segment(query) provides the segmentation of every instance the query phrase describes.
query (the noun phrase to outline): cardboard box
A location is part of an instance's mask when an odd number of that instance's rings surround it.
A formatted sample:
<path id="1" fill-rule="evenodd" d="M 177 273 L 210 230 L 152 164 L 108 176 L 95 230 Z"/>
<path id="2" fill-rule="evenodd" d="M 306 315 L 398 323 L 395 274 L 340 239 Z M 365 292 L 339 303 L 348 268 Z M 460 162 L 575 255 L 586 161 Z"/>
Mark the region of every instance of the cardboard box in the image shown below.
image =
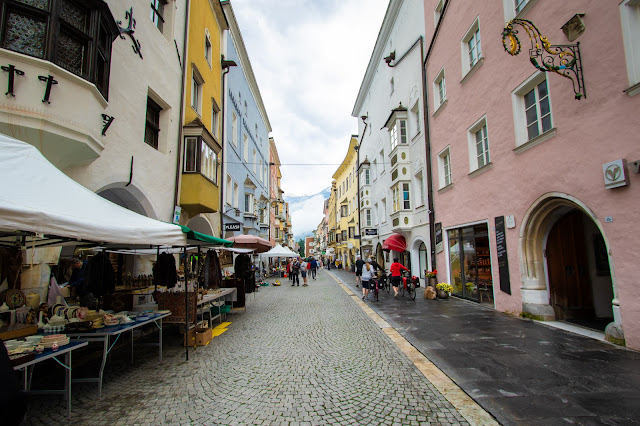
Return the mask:
<path id="1" fill-rule="evenodd" d="M 204 346 L 208 344 L 212 338 L 212 329 L 208 328 L 197 327 L 190 330 L 185 335 L 185 339 L 184 344 L 191 346 Z"/>

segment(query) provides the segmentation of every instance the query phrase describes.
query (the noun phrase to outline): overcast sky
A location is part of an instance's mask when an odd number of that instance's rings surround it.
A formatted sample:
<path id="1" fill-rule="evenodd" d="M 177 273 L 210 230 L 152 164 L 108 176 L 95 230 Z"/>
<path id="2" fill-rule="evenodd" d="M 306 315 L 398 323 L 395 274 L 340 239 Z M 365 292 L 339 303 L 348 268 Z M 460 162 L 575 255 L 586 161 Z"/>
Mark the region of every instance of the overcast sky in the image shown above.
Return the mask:
<path id="1" fill-rule="evenodd" d="M 351 113 L 388 4 L 388 0 L 231 0 L 269 119 L 282 166 L 281 186 L 286 196 L 316 194 L 331 184 L 331 177 L 346 154 L 351 134 L 357 134 L 357 122 Z M 302 166 L 293 164 L 321 164 L 325 165 Z"/>

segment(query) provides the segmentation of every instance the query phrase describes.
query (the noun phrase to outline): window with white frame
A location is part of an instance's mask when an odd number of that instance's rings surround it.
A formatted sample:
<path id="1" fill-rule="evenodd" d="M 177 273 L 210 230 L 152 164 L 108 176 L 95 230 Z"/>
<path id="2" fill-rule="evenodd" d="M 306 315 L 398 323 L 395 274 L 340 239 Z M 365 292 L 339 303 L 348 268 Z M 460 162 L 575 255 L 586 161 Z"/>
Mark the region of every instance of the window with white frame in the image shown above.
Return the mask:
<path id="1" fill-rule="evenodd" d="M 384 150 L 381 150 L 379 154 L 379 163 L 381 170 L 379 174 L 382 174 L 385 170 L 385 163 L 384 154 Z"/>
<path id="2" fill-rule="evenodd" d="M 438 26 L 437 25 L 441 18 L 444 5 L 444 0 L 439 0 L 434 10 L 434 26 Z"/>
<path id="3" fill-rule="evenodd" d="M 417 99 L 414 105 L 411 109 L 412 126 L 415 131 L 414 132 L 412 137 L 413 137 L 417 136 L 420 132 L 420 121 L 421 123 L 420 115 L 420 111 L 419 102 Z"/>
<path id="4" fill-rule="evenodd" d="M 410 210 L 410 184 L 405 182 L 402 183 L 399 183 L 392 187 L 393 213 L 403 210 Z"/>
<path id="5" fill-rule="evenodd" d="M 434 99 L 434 110 L 437 110 L 446 100 L 446 90 L 445 75 L 445 71 L 444 66 L 437 75 L 433 82 L 433 93 L 435 94 Z"/>
<path id="6" fill-rule="evenodd" d="M 239 206 L 239 187 L 238 183 L 234 182 L 233 185 L 233 206 L 236 208 L 240 207 Z"/>
<path id="7" fill-rule="evenodd" d="M 370 169 L 366 168 L 368 169 L 364 169 L 363 177 L 363 181 L 364 185 L 370 185 Z"/>
<path id="8" fill-rule="evenodd" d="M 377 161 L 375 158 L 372 163 L 372 169 L 371 167 L 372 175 L 372 179 L 374 182 L 377 178 L 377 170 L 378 168 Z"/>
<path id="9" fill-rule="evenodd" d="M 341 217 L 345 217 L 348 216 L 348 205 L 344 204 L 346 205 L 341 205 L 340 214 Z"/>
<path id="10" fill-rule="evenodd" d="M 640 93 L 640 56 L 640 1 L 636 0 L 623 0 L 619 7 L 620 9 L 624 46 L 629 84 L 629 89 L 624 92 L 631 96 Z"/>
<path id="11" fill-rule="evenodd" d="M 164 6 L 168 3 L 164 0 L 151 0 L 150 5 L 151 7 L 150 16 L 153 23 L 161 32 L 163 31 L 164 19 Z"/>
<path id="12" fill-rule="evenodd" d="M 530 0 L 513 0 L 515 8 L 516 15 L 522 11 L 529 1 Z"/>
<path id="13" fill-rule="evenodd" d="M 372 226 L 371 223 L 371 209 L 364 209 L 362 212 L 362 220 L 367 228 L 369 228 Z"/>
<path id="14" fill-rule="evenodd" d="M 219 123 L 220 110 L 214 98 L 211 98 L 212 107 L 211 112 L 211 132 L 213 136 L 217 138 L 218 137 Z"/>
<path id="15" fill-rule="evenodd" d="M 199 115 L 201 114 L 202 92 L 202 86 L 204 81 L 200 74 L 194 65 L 192 71 L 191 96 L 191 106 Z"/>
<path id="16" fill-rule="evenodd" d="M 391 150 L 395 149 L 398 144 L 407 144 L 407 123 L 405 119 L 398 119 L 394 124 L 390 130 L 390 134 Z"/>
<path id="17" fill-rule="evenodd" d="M 255 175 L 257 172 L 257 156 L 256 151 L 257 150 L 253 149 L 253 154 L 252 158 L 253 164 L 253 171 Z"/>
<path id="18" fill-rule="evenodd" d="M 549 89 L 545 73 L 540 72 L 533 75 L 513 91 L 512 97 L 514 109 L 514 116 L 516 135 L 516 145 L 521 145 L 527 142 L 540 137 L 553 129 L 552 113 Z"/>
<path id="19" fill-rule="evenodd" d="M 470 171 L 476 170 L 485 166 L 490 163 L 489 144 L 486 116 L 483 116 L 467 130 L 469 154 Z"/>
<path id="20" fill-rule="evenodd" d="M 476 19 L 463 38 L 461 43 L 462 59 L 462 77 L 466 76 L 482 57 L 481 41 L 480 36 L 479 18 Z"/>
<path id="21" fill-rule="evenodd" d="M 254 214 L 254 195 L 249 193 L 245 193 L 244 198 L 244 212 L 248 214 Z"/>
<path id="22" fill-rule="evenodd" d="M 205 44 L 204 55 L 206 60 L 209 65 L 210 67 L 212 63 L 212 61 L 211 63 L 212 55 L 212 46 L 208 29 L 205 29 Z"/>
<path id="23" fill-rule="evenodd" d="M 232 114 L 232 141 L 233 145 L 237 148 L 238 144 L 237 137 L 238 120 L 235 111 L 233 111 Z"/>
<path id="24" fill-rule="evenodd" d="M 226 182 L 226 202 L 229 206 L 233 204 L 233 191 L 232 193 L 233 188 L 232 181 L 232 177 L 229 175 L 227 175 Z"/>
<path id="25" fill-rule="evenodd" d="M 415 198 L 418 204 L 416 205 L 420 206 L 424 206 L 425 204 L 424 178 L 423 177 L 422 172 L 421 172 L 416 175 L 416 184 L 415 186 L 416 194 Z"/>
<path id="26" fill-rule="evenodd" d="M 186 173 L 199 173 L 217 185 L 218 155 L 201 137 L 186 137 L 184 151 L 184 166 L 183 171 Z"/>
<path id="27" fill-rule="evenodd" d="M 451 159 L 449 146 L 442 151 L 438 155 L 439 177 L 439 184 L 440 188 L 443 188 L 453 183 L 452 182 Z"/>
<path id="28" fill-rule="evenodd" d="M 259 171 L 260 175 L 259 177 L 261 182 L 264 182 L 265 176 L 264 171 L 262 158 L 261 160 L 260 158 L 259 163 Z"/>
<path id="29" fill-rule="evenodd" d="M 387 218 L 387 211 L 386 198 L 384 198 L 381 200 L 380 209 L 380 219 L 381 223 L 385 223 Z"/>
<path id="30" fill-rule="evenodd" d="M 245 163 L 248 163 L 249 161 L 249 146 L 247 134 L 243 133 L 243 158 Z"/>

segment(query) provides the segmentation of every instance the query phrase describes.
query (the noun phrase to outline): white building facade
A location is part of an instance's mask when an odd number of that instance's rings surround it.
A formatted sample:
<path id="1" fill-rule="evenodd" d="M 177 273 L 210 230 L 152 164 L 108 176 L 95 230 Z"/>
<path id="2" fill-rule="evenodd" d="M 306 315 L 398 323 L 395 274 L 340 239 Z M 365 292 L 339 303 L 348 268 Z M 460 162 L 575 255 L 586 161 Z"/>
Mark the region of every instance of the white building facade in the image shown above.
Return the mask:
<path id="1" fill-rule="evenodd" d="M 364 257 L 372 256 L 382 265 L 388 266 L 395 256 L 411 270 L 413 275 L 425 278 L 425 271 L 430 268 L 430 238 L 427 184 L 427 165 L 425 147 L 423 87 L 422 65 L 424 52 L 424 23 L 423 2 L 416 0 L 391 0 L 384 19 L 351 115 L 358 118 L 360 144 L 358 152 L 359 174 L 359 198 L 362 250 Z"/>

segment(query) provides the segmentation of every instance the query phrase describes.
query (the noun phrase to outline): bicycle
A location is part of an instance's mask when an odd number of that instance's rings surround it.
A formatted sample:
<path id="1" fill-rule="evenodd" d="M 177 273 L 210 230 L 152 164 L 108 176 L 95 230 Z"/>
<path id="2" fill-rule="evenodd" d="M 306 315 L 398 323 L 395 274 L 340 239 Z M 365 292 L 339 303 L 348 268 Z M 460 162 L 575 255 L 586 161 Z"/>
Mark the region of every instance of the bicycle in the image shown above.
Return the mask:
<path id="1" fill-rule="evenodd" d="M 379 284 L 379 288 L 384 291 L 385 289 L 389 294 L 391 290 L 391 286 L 389 278 L 386 272 L 387 271 L 382 271 L 378 279 Z"/>
<path id="2" fill-rule="evenodd" d="M 372 293 L 375 299 L 375 301 L 379 301 L 379 278 L 372 278 L 369 282 L 370 289 L 370 293 Z"/>
<path id="3" fill-rule="evenodd" d="M 416 288 L 414 279 L 404 276 L 402 278 L 403 284 L 401 288 L 401 296 L 404 297 L 405 291 L 406 291 L 409 297 L 413 300 L 415 300 L 416 296 Z"/>

